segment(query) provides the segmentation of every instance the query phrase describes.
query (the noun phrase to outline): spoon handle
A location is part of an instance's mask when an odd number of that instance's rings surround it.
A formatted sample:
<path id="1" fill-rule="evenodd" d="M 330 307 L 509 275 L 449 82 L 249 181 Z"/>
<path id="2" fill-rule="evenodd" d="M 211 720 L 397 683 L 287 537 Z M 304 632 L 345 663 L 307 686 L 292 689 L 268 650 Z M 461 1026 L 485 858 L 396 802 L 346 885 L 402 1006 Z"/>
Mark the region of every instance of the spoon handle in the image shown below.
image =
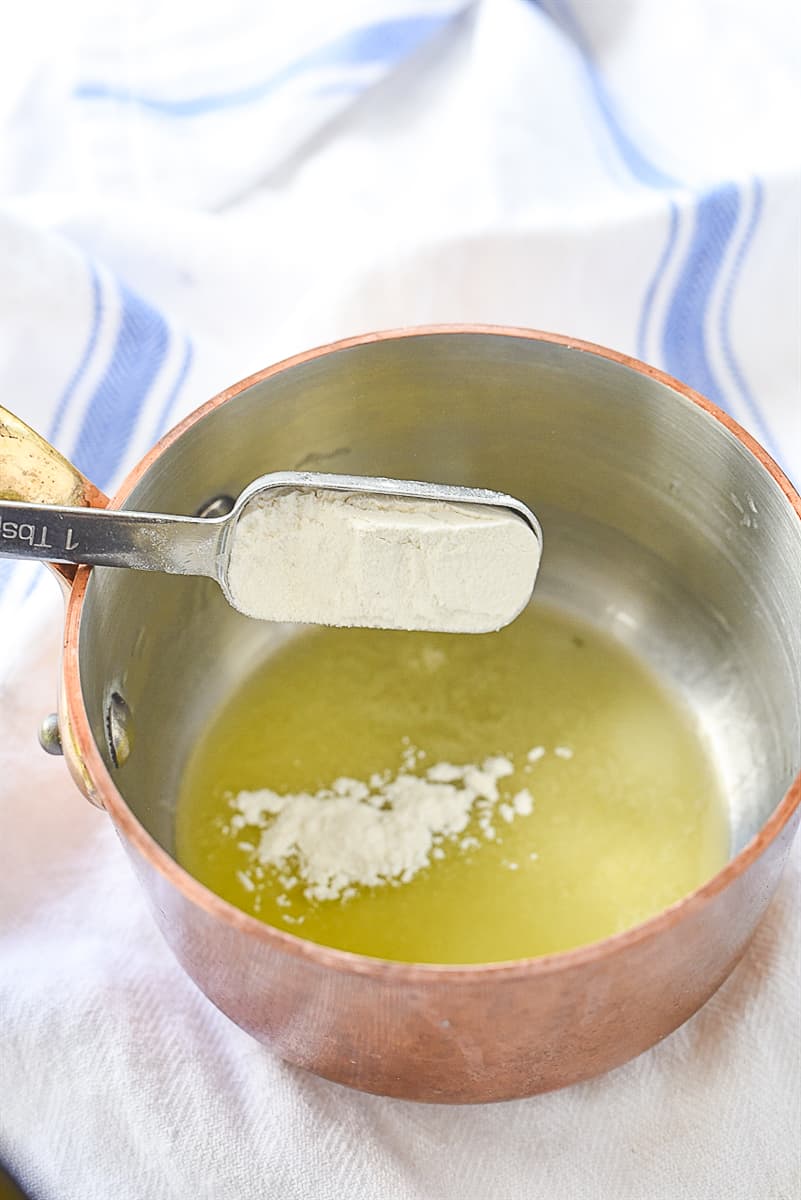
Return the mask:
<path id="1" fill-rule="evenodd" d="M 225 518 L 208 519 L 103 509 L 0 501 L 0 556 L 65 563 L 113 566 L 217 578 L 217 561 Z"/>

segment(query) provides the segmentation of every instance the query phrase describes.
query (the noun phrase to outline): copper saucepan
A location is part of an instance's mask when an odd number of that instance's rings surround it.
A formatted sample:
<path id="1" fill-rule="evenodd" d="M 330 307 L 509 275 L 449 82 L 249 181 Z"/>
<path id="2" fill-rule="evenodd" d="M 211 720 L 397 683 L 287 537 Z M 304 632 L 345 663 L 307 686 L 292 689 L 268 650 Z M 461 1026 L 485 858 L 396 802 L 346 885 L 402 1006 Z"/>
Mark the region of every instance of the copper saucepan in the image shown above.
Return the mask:
<path id="1" fill-rule="evenodd" d="M 191 978 L 224 1013 L 287 1060 L 351 1087 L 411 1099 L 461 1103 L 520 1097 L 569 1084 L 621 1064 L 671 1033 L 704 1003 L 737 964 L 775 888 L 798 822 L 801 796 L 801 499 L 755 440 L 712 404 L 656 370 L 608 350 L 562 337 L 511 329 L 448 327 L 367 336 L 311 351 L 252 376 L 205 404 L 163 439 L 131 473 L 110 505 L 170 513 L 219 512 L 254 477 L 273 470 L 308 469 L 419 479 L 496 489 L 520 497 L 542 521 L 546 549 L 537 593 L 610 631 L 646 659 L 687 698 L 707 736 L 728 798 L 732 838 L 729 864 L 699 890 L 633 929 L 579 949 L 529 960 L 461 967 L 392 963 L 328 949 L 261 923 L 210 893 L 173 859 L 175 799 L 184 761 L 214 708 L 270 650 L 276 630 L 233 612 L 211 580 L 94 568 L 59 568 L 68 598 L 58 723 L 45 736 L 61 747 L 80 790 L 111 815 L 164 936 Z M 60 504 L 106 503 L 94 487 L 61 468 L 45 446 L 0 424 L 0 495 Z"/>

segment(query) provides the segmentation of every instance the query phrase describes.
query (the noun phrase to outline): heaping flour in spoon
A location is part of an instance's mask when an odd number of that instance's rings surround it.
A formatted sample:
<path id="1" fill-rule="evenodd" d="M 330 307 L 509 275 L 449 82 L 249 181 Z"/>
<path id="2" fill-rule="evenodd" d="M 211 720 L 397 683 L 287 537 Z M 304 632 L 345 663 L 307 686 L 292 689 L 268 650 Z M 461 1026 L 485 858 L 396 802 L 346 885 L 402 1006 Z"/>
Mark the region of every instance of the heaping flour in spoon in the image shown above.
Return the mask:
<path id="1" fill-rule="evenodd" d="M 476 812 L 479 837 L 495 841 L 497 819 L 507 823 L 533 813 L 533 799 L 527 787 L 502 801 L 498 783 L 515 772 L 515 764 L 505 756 L 488 757 L 479 765 L 458 766 L 443 762 L 433 765 L 422 776 L 412 773 L 419 755 L 411 746 L 404 753 L 402 770 L 372 776 L 368 782 L 340 777 L 330 788 L 311 793 L 282 795 L 268 789 L 241 792 L 231 800 L 235 812 L 230 824 L 232 834 L 248 826 L 261 829 L 253 861 L 283 871 L 282 884 L 288 891 L 300 884 L 309 900 L 331 900 L 353 896 L 355 888 L 409 882 L 418 871 L 444 856 L 443 841 L 458 841 Z M 480 844 L 474 836 L 461 838 L 463 850 Z"/>
<path id="2" fill-rule="evenodd" d="M 234 529 L 226 580 L 229 597 L 235 607 L 251 617 L 282 622 L 474 633 L 496 631 L 514 618 L 529 600 L 539 564 L 541 545 L 528 524 L 509 509 L 487 505 L 465 504 L 319 489 L 267 493 L 247 504 Z"/>

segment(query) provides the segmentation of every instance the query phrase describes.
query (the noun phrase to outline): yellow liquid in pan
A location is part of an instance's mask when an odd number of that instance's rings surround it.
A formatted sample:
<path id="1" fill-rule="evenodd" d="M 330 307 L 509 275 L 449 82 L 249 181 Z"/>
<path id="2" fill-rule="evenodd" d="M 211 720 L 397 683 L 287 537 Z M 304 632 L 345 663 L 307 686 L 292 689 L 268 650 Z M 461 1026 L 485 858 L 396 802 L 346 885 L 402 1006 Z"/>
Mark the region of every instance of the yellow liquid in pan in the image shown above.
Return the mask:
<path id="1" fill-rule="evenodd" d="M 727 859 L 729 833 L 719 782 L 688 712 L 637 659 L 610 638 L 549 609 L 533 604 L 517 621 L 497 634 L 474 636 L 331 629 L 302 632 L 265 662 L 220 711 L 195 750 L 186 770 L 177 815 L 178 860 L 211 890 L 264 921 L 313 941 L 356 952 L 402 961 L 473 963 L 545 954 L 588 943 L 640 922 L 707 880 Z M 374 772 L 397 771 L 408 743 L 424 752 L 418 770 L 436 762 L 479 763 L 492 754 L 512 758 L 517 772 L 499 783 L 502 800 L 527 787 L 535 801 L 532 814 L 494 823 L 497 841 L 482 837 L 475 818 L 461 837 L 443 843 L 444 855 L 403 884 L 358 889 L 349 899 L 309 901 L 299 886 L 286 893 L 275 867 L 253 867 L 253 856 L 238 843 L 259 842 L 256 829 L 230 832 L 231 793 L 267 788 L 283 794 L 319 790 L 343 775 L 366 781 Z M 464 835 L 474 835 L 480 845 L 461 848 Z M 535 746 L 546 750 L 536 762 L 526 759 Z"/>

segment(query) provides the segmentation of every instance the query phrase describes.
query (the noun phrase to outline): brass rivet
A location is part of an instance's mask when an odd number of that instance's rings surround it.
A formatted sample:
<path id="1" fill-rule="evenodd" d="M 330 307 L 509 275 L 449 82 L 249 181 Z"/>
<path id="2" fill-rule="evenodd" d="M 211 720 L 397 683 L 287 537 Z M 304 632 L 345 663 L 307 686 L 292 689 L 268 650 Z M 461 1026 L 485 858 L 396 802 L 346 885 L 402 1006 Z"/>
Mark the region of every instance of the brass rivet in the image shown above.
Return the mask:
<path id="1" fill-rule="evenodd" d="M 195 515 L 201 518 L 218 518 L 228 515 L 234 507 L 234 500 L 231 496 L 225 495 L 220 495 L 211 499 L 202 505 L 197 511 Z"/>
<path id="2" fill-rule="evenodd" d="M 132 727 L 130 710 L 126 702 L 119 692 L 115 691 L 110 695 L 106 709 L 106 719 L 105 723 L 107 742 L 110 756 L 115 767 L 122 767 L 130 755 L 132 744 Z"/>
<path id="3" fill-rule="evenodd" d="M 50 755 L 63 755 L 63 751 L 57 713 L 51 713 L 42 720 L 38 732 L 39 745 Z"/>

